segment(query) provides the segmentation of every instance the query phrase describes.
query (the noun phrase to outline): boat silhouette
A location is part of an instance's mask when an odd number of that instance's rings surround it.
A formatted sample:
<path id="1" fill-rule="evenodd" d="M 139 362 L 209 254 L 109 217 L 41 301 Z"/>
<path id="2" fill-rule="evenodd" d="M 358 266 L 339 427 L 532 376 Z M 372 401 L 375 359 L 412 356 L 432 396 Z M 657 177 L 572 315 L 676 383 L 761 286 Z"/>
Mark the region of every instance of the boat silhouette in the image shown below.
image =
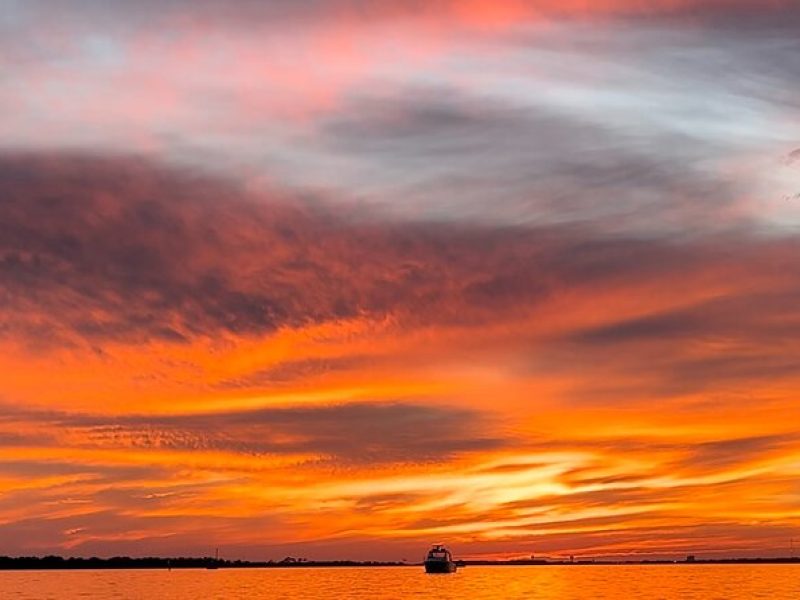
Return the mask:
<path id="1" fill-rule="evenodd" d="M 452 573 L 456 571 L 458 565 L 453 560 L 450 551 L 441 544 L 435 544 L 429 551 L 425 560 L 424 565 L 426 573 Z"/>

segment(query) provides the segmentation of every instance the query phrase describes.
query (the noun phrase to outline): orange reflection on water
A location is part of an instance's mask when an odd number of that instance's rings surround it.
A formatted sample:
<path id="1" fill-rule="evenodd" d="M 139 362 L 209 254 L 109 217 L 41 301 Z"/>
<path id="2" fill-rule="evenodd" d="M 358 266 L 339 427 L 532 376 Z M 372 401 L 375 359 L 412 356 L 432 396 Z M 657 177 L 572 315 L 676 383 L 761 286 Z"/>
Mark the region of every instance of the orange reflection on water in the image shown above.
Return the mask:
<path id="1" fill-rule="evenodd" d="M 327 600 L 337 598 L 381 600 L 428 597 L 443 600 L 530 600 L 683 600 L 700 599 L 751 600 L 758 597 L 776 600 L 796 600 L 800 595 L 800 565 L 685 565 L 629 566 L 570 566 L 496 567 L 467 567 L 452 575 L 426 575 L 420 567 L 332 568 L 287 568 L 204 571 L 192 570 L 67 571 L 7 572 L 0 574 L 0 581 L 8 598 L 37 598 L 56 597 L 62 600 L 97 600 L 112 597 L 124 600 L 219 598 L 257 600 Z"/>

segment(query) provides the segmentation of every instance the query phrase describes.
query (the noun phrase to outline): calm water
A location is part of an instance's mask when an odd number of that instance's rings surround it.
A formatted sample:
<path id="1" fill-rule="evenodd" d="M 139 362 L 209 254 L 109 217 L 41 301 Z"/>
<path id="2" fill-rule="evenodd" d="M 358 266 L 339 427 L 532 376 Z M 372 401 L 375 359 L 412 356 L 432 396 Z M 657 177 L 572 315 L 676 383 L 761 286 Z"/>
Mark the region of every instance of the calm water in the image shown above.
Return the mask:
<path id="1" fill-rule="evenodd" d="M 453 575 L 427 575 L 419 568 L 340 568 L 240 570 L 64 571 L 0 572 L 0 598 L 36 600 L 210 600 L 265 599 L 298 600 L 431 598 L 438 600 L 531 599 L 590 600 L 732 600 L 800 600 L 800 565 L 660 565 L 656 566 L 636 566 L 468 567 Z"/>

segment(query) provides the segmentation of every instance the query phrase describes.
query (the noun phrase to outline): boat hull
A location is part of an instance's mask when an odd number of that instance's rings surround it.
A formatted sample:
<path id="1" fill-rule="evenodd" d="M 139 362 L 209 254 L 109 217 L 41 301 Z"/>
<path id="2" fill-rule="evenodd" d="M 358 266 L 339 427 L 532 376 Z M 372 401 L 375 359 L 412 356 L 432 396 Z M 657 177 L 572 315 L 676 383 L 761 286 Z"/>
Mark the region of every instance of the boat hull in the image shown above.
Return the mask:
<path id="1" fill-rule="evenodd" d="M 457 567 L 456 563 L 451 561 L 425 561 L 424 565 L 426 573 L 452 573 L 456 571 Z"/>

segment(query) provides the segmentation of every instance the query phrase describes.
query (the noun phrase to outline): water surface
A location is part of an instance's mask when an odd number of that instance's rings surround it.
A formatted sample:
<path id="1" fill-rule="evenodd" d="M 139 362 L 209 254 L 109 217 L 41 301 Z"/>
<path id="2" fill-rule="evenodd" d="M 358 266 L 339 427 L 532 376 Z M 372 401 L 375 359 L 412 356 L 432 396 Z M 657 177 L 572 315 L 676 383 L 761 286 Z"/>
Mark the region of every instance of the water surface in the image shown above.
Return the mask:
<path id="1" fill-rule="evenodd" d="M 0 572 L 0 597 L 4 599 L 47 600 L 264 600 L 399 599 L 432 598 L 439 600 L 539 599 L 576 600 L 796 600 L 800 599 L 800 565 L 639 565 L 633 566 L 556 566 L 468 567 L 452 575 L 427 575 L 418 567 L 372 568 L 324 568 L 176 570 L 18 571 Z"/>

